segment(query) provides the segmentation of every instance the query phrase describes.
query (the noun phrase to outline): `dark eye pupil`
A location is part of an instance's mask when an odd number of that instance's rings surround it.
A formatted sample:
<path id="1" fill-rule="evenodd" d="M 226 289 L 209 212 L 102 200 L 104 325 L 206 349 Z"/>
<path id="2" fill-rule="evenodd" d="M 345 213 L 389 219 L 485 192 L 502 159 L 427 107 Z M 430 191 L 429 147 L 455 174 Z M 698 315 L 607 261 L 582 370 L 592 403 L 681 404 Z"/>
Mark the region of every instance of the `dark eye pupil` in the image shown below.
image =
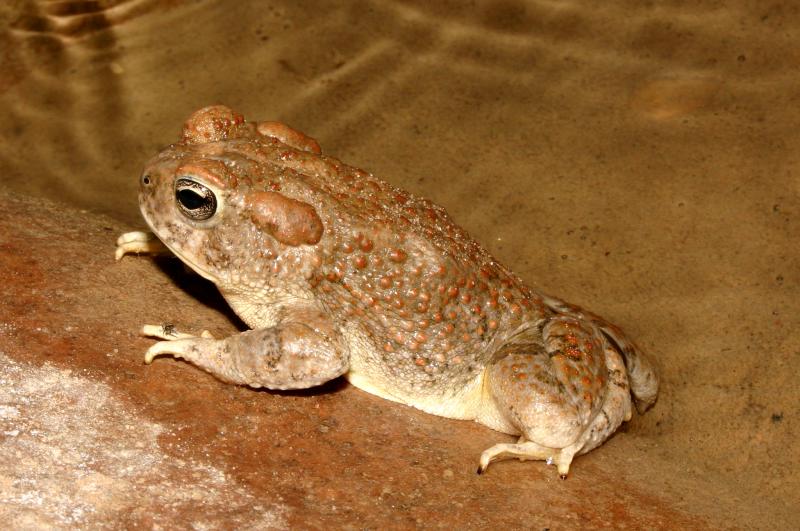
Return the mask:
<path id="1" fill-rule="evenodd" d="M 177 197 L 178 199 L 184 207 L 190 210 L 195 210 L 208 203 L 208 199 L 205 197 L 198 194 L 192 190 L 186 189 L 177 191 Z"/>

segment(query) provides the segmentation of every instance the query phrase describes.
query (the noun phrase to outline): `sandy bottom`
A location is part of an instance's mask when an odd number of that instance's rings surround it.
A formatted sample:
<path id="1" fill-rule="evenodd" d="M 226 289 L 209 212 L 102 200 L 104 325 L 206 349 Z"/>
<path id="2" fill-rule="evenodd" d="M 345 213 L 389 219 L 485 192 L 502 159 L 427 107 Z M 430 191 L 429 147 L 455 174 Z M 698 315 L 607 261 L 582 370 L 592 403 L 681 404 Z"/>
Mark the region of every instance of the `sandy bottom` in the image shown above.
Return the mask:
<path id="1" fill-rule="evenodd" d="M 336 2 L 336 8 L 306 1 L 254 2 L 122 0 L 91 2 L 14 0 L 0 4 L 0 178 L 7 189 L 107 215 L 132 228 L 140 228 L 135 186 L 142 162 L 177 136 L 182 120 L 196 108 L 224 102 L 254 119 L 280 119 L 318 139 L 326 152 L 444 205 L 457 221 L 530 284 L 588 307 L 618 323 L 656 360 L 664 381 L 657 407 L 631 423 L 625 436 L 634 440 L 643 455 L 618 467 L 645 467 L 657 482 L 683 477 L 730 495 L 738 514 L 728 515 L 744 527 L 769 524 L 764 515 L 788 523 L 800 513 L 800 451 L 798 427 L 800 356 L 800 168 L 797 88 L 800 84 L 800 13 L 791 2 L 681 2 L 481 1 L 469 3 L 385 0 Z M 71 382 L 67 367 L 27 368 L 0 356 L 3 396 L 28 390 L 33 400 L 55 386 L 75 395 L 73 415 L 114 423 L 80 396 L 106 397 L 102 385 Z M 9 401 L 0 411 L 7 449 L 0 444 L 0 502 L 27 508 L 12 478 L 28 478 L 52 468 L 51 441 L 30 439 L 25 460 L 12 457 L 24 447 L 10 422 L 25 412 Z M 110 508 L 127 497 L 124 472 L 73 486 L 102 497 Z M 136 453 L 140 467 L 156 467 L 158 424 L 144 424 L 144 446 L 117 449 Z M 199 488 L 212 489 L 221 470 L 199 469 Z M 54 422 L 55 411 L 26 419 L 30 424 Z M 154 487 L 169 480 L 168 469 L 149 479 Z M 56 505 L 56 512 L 81 511 L 81 505 Z M 263 518 L 281 519 L 265 505 Z"/>

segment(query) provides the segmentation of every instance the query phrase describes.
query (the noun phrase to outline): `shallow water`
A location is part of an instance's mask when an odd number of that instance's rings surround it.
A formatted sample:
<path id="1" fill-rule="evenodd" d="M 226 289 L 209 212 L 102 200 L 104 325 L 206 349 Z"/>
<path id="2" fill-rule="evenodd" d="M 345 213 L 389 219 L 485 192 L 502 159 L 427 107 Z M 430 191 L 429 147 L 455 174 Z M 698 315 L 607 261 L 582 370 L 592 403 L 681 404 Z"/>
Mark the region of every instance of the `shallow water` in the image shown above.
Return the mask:
<path id="1" fill-rule="evenodd" d="M 198 107 L 223 102 L 253 119 L 280 119 L 316 138 L 326 152 L 441 204 L 482 243 L 529 282 L 617 320 L 658 360 L 665 383 L 656 409 L 631 423 L 627 436 L 645 457 L 643 473 L 679 489 L 682 476 L 701 479 L 735 503 L 749 526 L 764 514 L 796 514 L 800 472 L 797 430 L 799 353 L 798 156 L 799 10 L 790 2 L 500 1 L 440 2 L 380 0 L 375 2 L 243 2 L 170 0 L 46 1 L 16 0 L 0 5 L 0 177 L 11 190 L 64 202 L 142 227 L 135 198 L 138 173 L 143 161 L 176 138 L 183 120 Z"/>

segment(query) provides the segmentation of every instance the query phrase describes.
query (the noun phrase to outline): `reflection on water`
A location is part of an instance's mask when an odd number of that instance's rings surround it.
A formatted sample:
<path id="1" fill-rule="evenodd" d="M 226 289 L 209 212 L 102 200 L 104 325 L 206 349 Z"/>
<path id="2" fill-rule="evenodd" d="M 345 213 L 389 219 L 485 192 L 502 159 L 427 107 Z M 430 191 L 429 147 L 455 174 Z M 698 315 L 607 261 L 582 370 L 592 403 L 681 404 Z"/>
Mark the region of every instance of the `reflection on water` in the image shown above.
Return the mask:
<path id="1" fill-rule="evenodd" d="M 172 140 L 182 119 L 196 107 L 223 100 L 261 118 L 284 118 L 327 140 L 326 145 L 342 156 L 383 150 L 363 162 L 381 162 L 412 180 L 421 173 L 435 184 L 451 164 L 462 173 L 476 170 L 468 153 L 493 151 L 524 166 L 555 154 L 557 140 L 547 129 L 593 116 L 593 122 L 626 111 L 625 105 L 656 119 L 705 110 L 720 86 L 719 75 L 740 69 L 746 49 L 723 37 L 719 22 L 744 16 L 700 4 L 678 9 L 646 7 L 635 3 L 586 7 L 582 2 L 478 2 L 473 10 L 460 8 L 461 2 L 353 2 L 322 10 L 313 3 L 191 2 L 181 0 L 27 1 L 6 6 L 0 89 L 3 93 L 1 169 L 11 187 L 134 220 L 137 214 L 129 199 L 139 165 L 159 146 Z M 421 172 L 403 164 L 411 145 L 427 163 Z M 464 144 L 420 142 L 426 136 L 447 137 L 466 135 Z M 718 22 L 712 26 L 702 24 L 711 17 Z"/>
<path id="2" fill-rule="evenodd" d="M 76 39 L 100 32 L 113 26 L 117 25 L 134 16 L 145 13 L 158 5 L 158 0 L 131 0 L 39 2 L 29 0 L 21 6 L 11 26 L 16 32 L 27 32 L 44 36 L 60 37 L 64 39 Z"/>
<path id="3" fill-rule="evenodd" d="M 134 0 L 110 2 L 21 2 L 17 12 L 6 14 L 10 22 L 3 39 L 8 51 L 4 58 L 0 84 L 5 99 L 3 109 L 4 134 L 8 139 L 0 152 L 0 169 L 9 176 L 11 186 L 23 191 L 89 207 L 93 204 L 107 204 L 119 186 L 109 174 L 120 168 L 119 157 L 109 160 L 109 155 L 118 153 L 115 137 L 122 143 L 129 143 L 124 125 L 123 92 L 114 68 L 120 51 L 115 27 L 158 3 Z"/>
<path id="4" fill-rule="evenodd" d="M 558 292 L 577 301 L 600 300 L 623 316 L 631 296 L 622 285 L 634 286 L 639 299 L 657 302 L 662 310 L 696 302 L 706 316 L 710 300 L 734 286 L 753 286 L 778 274 L 769 267 L 783 259 L 776 249 L 797 246 L 788 235 L 796 222 L 785 212 L 797 211 L 796 153 L 798 52 L 796 31 L 800 17 L 790 3 L 729 2 L 532 0 L 450 1 L 352 0 L 324 6 L 314 1 L 66 0 L 21 0 L 0 5 L 0 177 L 9 188 L 115 216 L 134 227 L 141 226 L 135 200 L 136 179 L 144 160 L 177 137 L 182 121 L 193 109 L 224 102 L 254 119 L 281 119 L 317 138 L 326 151 L 440 203 L 521 275 L 560 286 Z M 665 316 L 654 309 L 652 315 L 634 316 L 642 333 L 665 330 L 647 337 L 669 353 L 666 381 L 682 381 L 689 372 L 697 385 L 673 388 L 661 411 L 639 421 L 652 432 L 661 420 L 660 447 L 668 460 L 725 484 L 745 475 L 754 489 L 769 489 L 773 499 L 787 499 L 770 478 L 780 477 L 790 493 L 800 487 L 798 472 L 786 478 L 779 449 L 794 445 L 787 430 L 759 430 L 763 452 L 743 464 L 737 456 L 760 420 L 742 415 L 736 398 L 718 392 L 745 384 L 724 379 L 723 374 L 746 374 L 750 386 L 769 389 L 779 356 L 755 365 L 751 358 L 730 356 L 714 364 L 697 366 L 698 341 L 714 323 Z M 751 315 L 755 304 L 739 298 L 725 301 L 725 318 L 735 323 Z M 771 409 L 790 412 L 795 395 L 772 399 Z M 716 453 L 696 444 L 694 436 L 724 442 Z M 715 352 L 727 345 L 713 343 L 700 349 Z M 731 233 L 731 221 L 748 220 Z M 750 294 L 768 306 L 764 292 Z M 608 278 L 625 278 L 620 286 L 607 282 Z"/>

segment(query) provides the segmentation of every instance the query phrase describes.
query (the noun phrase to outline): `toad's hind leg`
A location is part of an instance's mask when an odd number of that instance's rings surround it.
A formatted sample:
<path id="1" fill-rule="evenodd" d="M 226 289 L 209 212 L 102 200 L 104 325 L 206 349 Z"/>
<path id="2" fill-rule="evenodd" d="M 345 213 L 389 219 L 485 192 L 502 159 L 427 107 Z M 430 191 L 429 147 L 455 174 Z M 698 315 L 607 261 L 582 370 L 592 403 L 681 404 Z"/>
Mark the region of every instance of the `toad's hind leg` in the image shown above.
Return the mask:
<path id="1" fill-rule="evenodd" d="M 484 471 L 492 460 L 503 458 L 518 458 L 524 460 L 545 460 L 556 465 L 561 476 L 566 477 L 573 457 L 599 445 L 625 420 L 630 419 L 630 397 L 623 360 L 596 327 L 584 321 L 565 316 L 559 316 L 550 320 L 543 328 L 544 345 L 532 337 L 511 342 L 498 352 L 497 360 L 487 368 L 484 392 L 486 404 L 477 420 L 498 430 L 522 435 L 516 444 L 498 444 L 486 450 L 481 457 L 479 472 Z"/>

